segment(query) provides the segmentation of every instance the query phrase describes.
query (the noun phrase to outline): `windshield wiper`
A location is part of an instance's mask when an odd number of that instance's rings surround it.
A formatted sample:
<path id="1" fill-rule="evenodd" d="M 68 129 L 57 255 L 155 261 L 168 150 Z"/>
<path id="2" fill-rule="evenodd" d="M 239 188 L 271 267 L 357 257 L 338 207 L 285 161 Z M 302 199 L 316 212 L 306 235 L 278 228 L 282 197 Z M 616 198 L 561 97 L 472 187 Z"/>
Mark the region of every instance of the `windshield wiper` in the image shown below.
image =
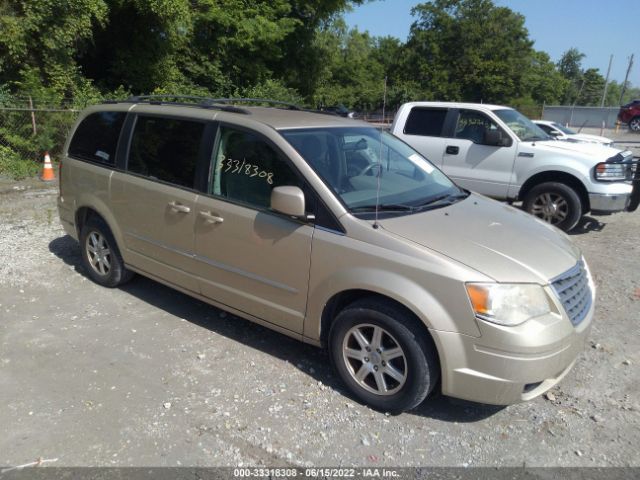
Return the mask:
<path id="1" fill-rule="evenodd" d="M 460 200 L 468 197 L 470 193 L 463 191 L 457 193 L 453 194 L 447 194 L 439 195 L 428 200 L 417 206 L 416 205 L 416 209 L 422 210 L 430 208 L 436 208 L 442 206 L 453 204 L 456 200 Z"/>
<path id="2" fill-rule="evenodd" d="M 402 204 L 377 204 L 377 210 L 381 212 L 387 212 L 398 211 L 403 212 L 407 211 L 410 212 L 415 210 L 415 208 L 411 206 Z M 365 205 L 352 208 L 351 209 L 352 212 L 376 212 L 376 205 Z"/>

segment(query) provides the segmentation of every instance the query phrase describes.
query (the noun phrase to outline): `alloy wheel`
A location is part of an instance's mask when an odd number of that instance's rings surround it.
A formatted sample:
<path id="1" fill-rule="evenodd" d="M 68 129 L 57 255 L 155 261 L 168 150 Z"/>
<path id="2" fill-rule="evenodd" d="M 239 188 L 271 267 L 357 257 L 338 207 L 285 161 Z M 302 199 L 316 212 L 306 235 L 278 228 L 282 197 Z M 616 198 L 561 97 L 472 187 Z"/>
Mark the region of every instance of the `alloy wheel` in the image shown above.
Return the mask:
<path id="1" fill-rule="evenodd" d="M 87 236 L 86 243 L 86 251 L 89 262 L 94 271 L 100 275 L 105 276 L 109 274 L 111 267 L 111 250 L 104 236 L 99 232 L 93 231 Z"/>
<path id="2" fill-rule="evenodd" d="M 342 351 L 343 360 L 351 377 L 357 382 L 359 386 L 370 392 L 380 395 L 391 395 L 399 391 L 407 381 L 408 373 L 408 364 L 403 349 L 395 338 L 387 331 L 379 326 L 370 324 L 360 324 L 351 328 L 344 337 Z"/>
<path id="3" fill-rule="evenodd" d="M 563 196 L 555 193 L 546 192 L 539 195 L 534 199 L 530 213 L 543 220 L 554 225 L 561 223 L 566 218 L 569 213 L 569 204 Z"/>

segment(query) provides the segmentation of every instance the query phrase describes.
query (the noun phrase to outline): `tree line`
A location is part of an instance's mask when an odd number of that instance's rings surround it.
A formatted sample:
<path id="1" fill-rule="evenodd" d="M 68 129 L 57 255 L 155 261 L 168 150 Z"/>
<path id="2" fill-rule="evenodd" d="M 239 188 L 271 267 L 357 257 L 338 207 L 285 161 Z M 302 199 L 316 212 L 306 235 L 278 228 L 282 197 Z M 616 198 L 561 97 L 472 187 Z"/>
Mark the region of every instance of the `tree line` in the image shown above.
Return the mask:
<path id="1" fill-rule="evenodd" d="M 583 54 L 572 47 L 554 64 L 547 53 L 535 50 L 521 15 L 490 0 L 435 0 L 416 5 L 412 10 L 414 20 L 406 43 L 392 37 L 378 37 L 347 27 L 340 14 L 363 0 L 0 0 L 0 96 L 27 94 L 50 103 L 67 99 L 79 104 L 107 96 L 149 93 L 191 94 L 224 97 L 234 96 L 269 97 L 300 102 L 310 106 L 344 104 L 356 109 L 374 110 L 382 106 L 385 77 L 388 88 L 388 102 L 391 109 L 404 101 L 422 99 L 478 101 L 519 105 L 566 104 L 599 105 L 605 80 L 597 69 L 582 69 Z M 622 85 L 611 81 L 604 104 L 618 106 Z M 638 94 L 637 89 L 627 88 L 625 99 Z"/>

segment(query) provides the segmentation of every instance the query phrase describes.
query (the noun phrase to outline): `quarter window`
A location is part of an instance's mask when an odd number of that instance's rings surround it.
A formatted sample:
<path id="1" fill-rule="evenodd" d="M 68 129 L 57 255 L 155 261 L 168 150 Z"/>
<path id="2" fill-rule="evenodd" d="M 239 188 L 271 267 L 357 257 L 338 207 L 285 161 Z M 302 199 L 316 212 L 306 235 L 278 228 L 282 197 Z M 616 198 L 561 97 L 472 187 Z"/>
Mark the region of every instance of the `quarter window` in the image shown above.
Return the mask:
<path id="1" fill-rule="evenodd" d="M 279 153 L 262 139 L 252 133 L 221 126 L 218 145 L 213 157 L 209 193 L 261 209 L 269 208 L 271 191 L 276 186 L 301 186 L 300 179 Z"/>
<path id="2" fill-rule="evenodd" d="M 409 114 L 404 129 L 404 133 L 410 135 L 433 136 L 440 136 L 442 132 L 447 113 L 446 109 L 413 108 Z"/>
<path id="3" fill-rule="evenodd" d="M 122 112 L 112 112 L 108 111 L 90 114 L 83 120 L 77 128 L 69 146 L 69 156 L 80 159 L 111 165 L 115 165 L 115 155 L 117 144 L 126 113 Z"/>
<path id="4" fill-rule="evenodd" d="M 139 116 L 136 123 L 132 139 L 128 163 L 128 170 L 154 179 L 189 188 L 193 188 L 196 165 L 204 128 L 204 123 L 168 118 Z"/>

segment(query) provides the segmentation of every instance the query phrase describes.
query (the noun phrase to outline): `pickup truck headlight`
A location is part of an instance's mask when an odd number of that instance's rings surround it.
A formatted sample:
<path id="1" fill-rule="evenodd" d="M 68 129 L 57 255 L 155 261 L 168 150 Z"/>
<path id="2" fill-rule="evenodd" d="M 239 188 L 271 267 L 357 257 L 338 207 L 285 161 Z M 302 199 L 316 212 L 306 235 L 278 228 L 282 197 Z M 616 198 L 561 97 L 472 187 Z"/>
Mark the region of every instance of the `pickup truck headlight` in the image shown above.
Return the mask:
<path id="1" fill-rule="evenodd" d="M 546 295 L 542 287 L 536 284 L 506 284 L 484 283 L 470 283 L 465 286 L 475 314 L 478 318 L 502 325 L 513 326 L 518 325 L 530 319 L 550 312 L 550 306 Z"/>
<path id="2" fill-rule="evenodd" d="M 630 170 L 628 163 L 613 163 L 601 162 L 596 165 L 595 170 L 595 179 L 602 181 L 624 181 L 628 179 Z"/>

